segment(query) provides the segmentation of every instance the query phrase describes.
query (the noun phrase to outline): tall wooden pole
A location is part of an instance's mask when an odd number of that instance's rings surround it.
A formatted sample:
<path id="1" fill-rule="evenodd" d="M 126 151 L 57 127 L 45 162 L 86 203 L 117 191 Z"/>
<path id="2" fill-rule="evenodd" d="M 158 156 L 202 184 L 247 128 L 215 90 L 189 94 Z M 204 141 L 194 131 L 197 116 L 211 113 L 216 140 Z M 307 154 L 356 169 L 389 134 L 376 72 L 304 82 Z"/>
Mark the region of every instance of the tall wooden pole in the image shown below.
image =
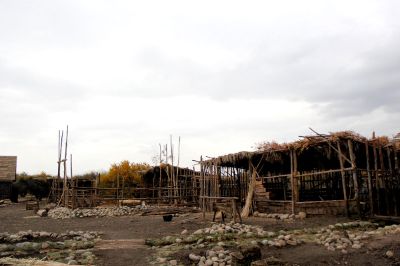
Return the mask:
<path id="1" fill-rule="evenodd" d="M 76 179 L 73 178 L 73 171 L 72 158 L 72 154 L 70 154 L 70 174 L 71 180 L 72 200 L 72 209 L 76 208 L 75 207 L 75 188 L 77 184 L 76 183 Z"/>
<path id="2" fill-rule="evenodd" d="M 399 165 L 397 153 L 397 143 L 395 143 L 393 144 L 394 154 L 394 166 L 396 171 L 398 171 L 399 167 Z"/>
<path id="3" fill-rule="evenodd" d="M 380 214 L 381 210 L 380 197 L 380 185 L 378 169 L 378 160 L 377 149 L 375 140 L 374 139 L 373 146 L 374 163 L 375 177 L 375 184 L 377 196 L 377 208 L 378 206 L 377 214 Z"/>
<path id="4" fill-rule="evenodd" d="M 205 219 L 205 202 L 204 195 L 205 190 L 204 171 L 203 158 L 201 155 L 200 160 L 200 195 L 199 199 L 201 202 L 201 206 L 203 213 L 203 219 Z"/>
<path id="5" fill-rule="evenodd" d="M 390 147 L 387 147 L 386 152 L 387 150 L 388 165 L 390 171 L 392 171 L 392 167 L 391 156 L 391 152 Z"/>
<path id="6" fill-rule="evenodd" d="M 294 158 L 294 154 L 293 150 L 290 150 L 291 174 L 290 176 L 291 180 L 292 196 L 291 194 L 292 202 L 292 207 L 291 205 L 292 210 L 292 214 L 295 214 L 295 205 L 296 201 L 295 184 L 295 171 Z"/>
<path id="7" fill-rule="evenodd" d="M 161 200 L 162 194 L 162 148 L 160 143 L 159 145 L 160 153 L 159 170 L 159 191 L 158 195 L 159 197 L 159 201 Z"/>
<path id="8" fill-rule="evenodd" d="M 368 186 L 370 210 L 370 215 L 372 216 L 374 215 L 373 196 L 373 192 L 372 181 L 370 165 L 369 156 L 369 146 L 367 141 L 365 142 L 366 156 L 366 163 L 368 179 Z"/>
<path id="9" fill-rule="evenodd" d="M 358 215 L 361 216 L 361 212 L 359 194 L 359 187 L 357 174 L 356 169 L 357 171 L 356 162 L 356 158 L 354 152 L 353 144 L 352 140 L 348 139 L 348 145 L 350 156 L 352 168 L 353 175 L 354 189 L 354 194 L 355 192 L 354 199 L 356 200 L 357 208 Z"/>
<path id="10" fill-rule="evenodd" d="M 339 160 L 341 173 L 341 177 L 343 193 L 343 197 L 345 201 L 345 213 L 348 218 L 349 216 L 349 210 L 347 193 L 346 180 L 346 178 L 344 168 L 344 163 L 341 149 L 340 140 L 338 140 L 337 143 L 338 156 Z"/>
<path id="11" fill-rule="evenodd" d="M 67 124 L 66 134 L 65 145 L 65 149 L 64 162 L 63 160 L 64 166 L 64 180 L 63 185 L 64 203 L 64 207 L 68 207 L 68 192 L 67 175 L 67 158 L 68 140 L 68 126 Z"/>

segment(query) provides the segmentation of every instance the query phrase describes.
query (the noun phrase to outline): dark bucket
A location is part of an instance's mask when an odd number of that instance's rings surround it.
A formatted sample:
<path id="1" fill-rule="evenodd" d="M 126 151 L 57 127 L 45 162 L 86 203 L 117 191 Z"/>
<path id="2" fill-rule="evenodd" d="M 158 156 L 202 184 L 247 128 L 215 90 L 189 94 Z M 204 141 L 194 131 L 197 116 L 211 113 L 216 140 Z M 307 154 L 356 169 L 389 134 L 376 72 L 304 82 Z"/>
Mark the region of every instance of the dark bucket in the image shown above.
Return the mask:
<path id="1" fill-rule="evenodd" d="M 168 222 L 172 221 L 172 219 L 173 215 L 164 215 L 163 218 L 164 222 Z"/>

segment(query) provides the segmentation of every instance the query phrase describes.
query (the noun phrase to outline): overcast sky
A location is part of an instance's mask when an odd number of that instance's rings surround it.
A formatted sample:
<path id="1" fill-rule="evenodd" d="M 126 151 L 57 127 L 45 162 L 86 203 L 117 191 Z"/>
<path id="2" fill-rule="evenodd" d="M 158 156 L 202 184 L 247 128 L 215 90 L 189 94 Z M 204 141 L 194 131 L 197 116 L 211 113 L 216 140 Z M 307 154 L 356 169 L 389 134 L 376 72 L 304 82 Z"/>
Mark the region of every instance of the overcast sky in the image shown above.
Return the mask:
<path id="1" fill-rule="evenodd" d="M 254 149 L 255 144 L 264 140 L 293 141 L 300 135 L 310 134 L 309 126 L 323 133 L 350 129 L 370 137 L 372 131 L 391 136 L 400 131 L 400 1 L 193 1 L 28 1 L 0 0 L 0 155 L 18 155 L 18 172 L 25 171 L 32 174 L 44 171 L 52 174 L 56 172 L 58 130 L 70 126 L 70 153 L 74 154 L 74 173 L 108 169 L 111 164 L 125 159 L 135 162 L 152 162 L 152 157 L 158 153 L 158 143 L 167 144 L 171 133 L 176 143 L 181 135 L 181 165 L 192 167 L 192 159 Z"/>

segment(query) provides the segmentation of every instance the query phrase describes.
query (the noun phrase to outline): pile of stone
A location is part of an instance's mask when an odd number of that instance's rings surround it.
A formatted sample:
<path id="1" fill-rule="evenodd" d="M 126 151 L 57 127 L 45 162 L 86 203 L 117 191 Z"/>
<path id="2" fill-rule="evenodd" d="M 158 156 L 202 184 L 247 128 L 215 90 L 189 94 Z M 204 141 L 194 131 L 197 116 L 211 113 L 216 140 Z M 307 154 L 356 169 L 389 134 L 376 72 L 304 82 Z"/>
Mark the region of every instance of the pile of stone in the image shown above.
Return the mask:
<path id="1" fill-rule="evenodd" d="M 12 202 L 8 199 L 4 199 L 6 200 L 0 200 L 0 207 L 4 207 L 12 204 Z"/>
<path id="2" fill-rule="evenodd" d="M 374 235 L 380 235 L 389 234 L 400 233 L 400 226 L 398 225 L 389 226 L 378 228 L 377 224 L 368 222 L 360 221 L 355 222 L 343 223 L 334 224 L 322 229 L 315 234 L 316 240 L 317 243 L 325 246 L 328 250 L 333 251 L 338 250 L 345 254 L 348 253 L 348 249 L 361 249 L 364 245 L 363 241 L 369 239 Z"/>
<path id="3" fill-rule="evenodd" d="M 72 264 L 93 264 L 95 257 L 91 250 L 99 239 L 100 241 L 100 233 L 98 232 L 70 231 L 65 233 L 53 233 L 42 231 L 34 232 L 30 230 L 28 231 L 21 231 L 15 234 L 3 233 L 0 234 L 0 258 L 5 257 L 37 257 L 43 260 L 55 261 Z"/>
<path id="4" fill-rule="evenodd" d="M 225 250 L 222 246 L 217 246 L 209 250 L 207 250 L 204 256 L 197 255 L 193 253 L 189 254 L 189 259 L 191 262 L 200 266 L 218 266 L 241 265 L 249 265 L 253 261 L 261 259 L 261 250 L 259 246 L 254 244 L 246 244 L 244 245 L 240 245 L 237 247 L 237 251 L 231 252 L 233 251 Z"/>
<path id="5" fill-rule="evenodd" d="M 260 217 L 273 219 L 280 220 L 286 220 L 301 219 L 305 219 L 307 215 L 306 214 L 305 212 L 299 212 L 297 215 L 293 214 L 272 213 L 266 213 L 254 212 L 253 216 L 256 217 Z"/>
<path id="6" fill-rule="evenodd" d="M 268 235 L 266 234 L 268 233 L 261 228 L 262 227 L 230 222 L 232 223 L 224 224 L 214 224 L 210 227 L 208 228 L 200 229 L 194 232 L 193 235 L 210 234 L 228 234 L 230 233 L 235 234 L 239 236 L 244 236 L 249 237 L 258 236 L 262 237 Z"/>
<path id="7" fill-rule="evenodd" d="M 232 260 L 231 251 L 227 250 L 226 251 L 223 247 L 217 246 L 212 249 L 206 251 L 205 256 L 203 256 L 197 255 L 193 253 L 189 254 L 189 260 L 193 263 L 195 263 L 200 266 L 209 265 L 220 265 L 218 266 L 232 265 Z"/>
<path id="8" fill-rule="evenodd" d="M 265 239 L 261 241 L 261 244 L 267 246 L 281 248 L 287 246 L 296 246 L 301 244 L 305 242 L 304 241 L 300 239 L 298 239 L 292 234 L 282 234 L 277 237 L 271 240 Z"/>
<path id="9" fill-rule="evenodd" d="M 54 219 L 82 218 L 85 217 L 103 217 L 107 216 L 110 217 L 123 216 L 134 215 L 142 212 L 152 207 L 144 205 L 138 205 L 140 206 L 130 207 L 126 206 L 118 207 L 105 207 L 85 208 L 81 208 L 72 210 L 68 208 L 63 207 L 59 207 L 49 210 L 47 214 L 50 217 Z"/>
<path id="10" fill-rule="evenodd" d="M 71 218 L 72 216 L 72 210 L 68 208 L 64 207 L 59 207 L 52 209 L 48 211 L 47 215 L 52 218 L 57 219 L 62 219 Z"/>

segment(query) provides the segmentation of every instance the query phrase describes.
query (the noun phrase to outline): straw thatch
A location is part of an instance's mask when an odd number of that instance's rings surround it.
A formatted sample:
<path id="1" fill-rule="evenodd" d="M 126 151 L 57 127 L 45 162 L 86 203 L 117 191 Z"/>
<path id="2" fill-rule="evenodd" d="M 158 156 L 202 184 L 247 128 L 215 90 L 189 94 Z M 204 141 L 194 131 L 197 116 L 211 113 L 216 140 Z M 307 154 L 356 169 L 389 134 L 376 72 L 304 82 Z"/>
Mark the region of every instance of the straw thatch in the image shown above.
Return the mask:
<path id="1" fill-rule="evenodd" d="M 256 144 L 256 151 L 251 152 L 245 151 L 221 156 L 205 161 L 204 164 L 211 164 L 232 167 L 237 167 L 249 169 L 249 163 L 253 160 L 253 164 L 260 160 L 272 164 L 283 164 L 283 160 L 289 159 L 290 150 L 294 150 L 298 154 L 306 153 L 310 160 L 317 158 L 321 155 L 329 159 L 332 156 L 334 147 L 336 147 L 338 141 L 342 141 L 347 146 L 347 140 L 352 140 L 355 144 L 355 148 L 356 150 L 367 142 L 373 143 L 383 146 L 389 144 L 389 138 L 385 136 L 378 137 L 369 140 L 365 137 L 352 131 L 340 131 L 327 134 L 322 134 L 307 136 L 301 136 L 301 139 L 288 143 L 278 143 L 275 141 L 269 141 Z"/>

